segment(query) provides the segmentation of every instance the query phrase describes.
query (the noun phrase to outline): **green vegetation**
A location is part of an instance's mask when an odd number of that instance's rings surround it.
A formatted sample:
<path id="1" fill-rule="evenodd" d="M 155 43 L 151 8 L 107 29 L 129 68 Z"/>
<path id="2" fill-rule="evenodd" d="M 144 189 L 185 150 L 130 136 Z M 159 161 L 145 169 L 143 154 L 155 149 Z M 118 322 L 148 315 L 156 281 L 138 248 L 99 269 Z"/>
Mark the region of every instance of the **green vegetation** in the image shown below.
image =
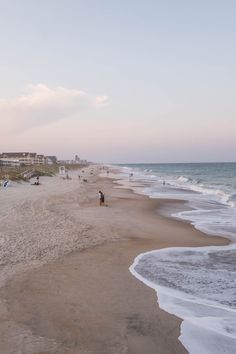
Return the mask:
<path id="1" fill-rule="evenodd" d="M 53 176 L 57 174 L 59 170 L 59 164 L 55 164 L 51 165 L 37 165 L 16 167 L 0 166 L 0 180 L 8 179 L 12 181 L 29 181 L 29 176 L 34 177 L 38 175 L 41 176 Z M 69 171 L 70 170 L 76 170 L 80 168 L 81 168 L 85 167 L 79 164 L 64 164 L 65 168 Z"/>

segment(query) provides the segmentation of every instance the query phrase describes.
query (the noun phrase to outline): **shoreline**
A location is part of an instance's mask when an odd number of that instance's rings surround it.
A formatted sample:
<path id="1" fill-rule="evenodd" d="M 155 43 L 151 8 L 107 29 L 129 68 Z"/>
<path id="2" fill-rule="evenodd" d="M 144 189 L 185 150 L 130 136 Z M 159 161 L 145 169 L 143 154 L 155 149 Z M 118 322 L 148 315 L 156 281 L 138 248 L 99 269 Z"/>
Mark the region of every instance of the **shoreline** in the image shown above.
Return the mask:
<path id="1" fill-rule="evenodd" d="M 88 240 L 86 247 L 62 255 L 39 267 L 14 276 L 0 291 L 0 298 L 4 299 L 2 308 L 3 318 L 0 323 L 1 345 L 10 354 L 14 352 L 13 347 L 19 349 L 19 353 L 73 353 L 92 353 L 111 354 L 124 353 L 141 354 L 145 351 L 151 353 L 187 353 L 178 340 L 181 320 L 159 308 L 156 298 L 156 293 L 132 276 L 128 269 L 137 255 L 155 249 L 179 246 L 194 247 L 198 246 L 225 245 L 229 239 L 216 236 L 207 236 L 194 228 L 191 224 L 159 215 L 157 209 L 164 205 L 166 201 L 155 200 L 121 188 L 114 188 L 115 184 L 109 179 L 93 176 L 88 184 L 83 185 L 80 194 L 81 202 L 72 203 L 70 195 L 53 199 L 53 205 L 63 201 L 67 203 L 67 211 L 73 224 L 79 219 L 80 225 L 90 226 L 79 236 Z M 99 208 L 95 195 L 98 189 L 104 190 L 107 197 L 108 208 Z M 9 334 L 13 340 L 9 344 Z"/>

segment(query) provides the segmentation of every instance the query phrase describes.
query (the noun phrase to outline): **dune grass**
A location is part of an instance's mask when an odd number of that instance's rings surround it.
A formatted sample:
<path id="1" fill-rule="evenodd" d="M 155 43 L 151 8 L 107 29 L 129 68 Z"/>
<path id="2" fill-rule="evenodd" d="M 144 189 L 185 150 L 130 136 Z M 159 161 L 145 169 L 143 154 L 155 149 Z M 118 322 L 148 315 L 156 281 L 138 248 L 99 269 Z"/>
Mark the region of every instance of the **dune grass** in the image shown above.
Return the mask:
<path id="1" fill-rule="evenodd" d="M 32 177 L 39 175 L 40 176 L 52 176 L 56 175 L 59 171 L 59 164 L 54 164 L 52 165 L 38 165 L 26 166 L 16 167 L 0 166 L 0 180 L 4 180 L 7 179 L 13 181 L 28 181 L 29 179 L 23 176 L 29 172 L 32 172 Z M 83 166 L 79 164 L 68 164 L 64 165 L 67 170 L 74 170 L 79 169 L 84 167 L 84 164 Z"/>

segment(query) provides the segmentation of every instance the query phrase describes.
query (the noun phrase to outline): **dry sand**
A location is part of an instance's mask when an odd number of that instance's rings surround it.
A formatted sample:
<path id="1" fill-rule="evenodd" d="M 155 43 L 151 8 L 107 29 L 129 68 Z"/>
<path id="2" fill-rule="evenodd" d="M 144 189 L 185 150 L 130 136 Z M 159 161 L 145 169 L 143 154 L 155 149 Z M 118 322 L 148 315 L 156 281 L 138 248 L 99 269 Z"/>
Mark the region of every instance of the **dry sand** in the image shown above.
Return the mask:
<path id="1" fill-rule="evenodd" d="M 153 249 L 174 246 L 201 246 L 227 243 L 223 238 L 209 237 L 194 229 L 191 225 L 162 216 L 157 212 L 171 201 L 151 200 L 125 189 L 116 188 L 110 179 L 97 177 L 98 167 L 94 167 L 95 175 L 89 175 L 90 167 L 85 173 L 88 184 L 78 180 L 77 173 L 73 173 L 71 181 L 63 181 L 58 177 L 41 179 L 42 186 L 22 185 L 0 190 L 1 205 L 0 218 L 1 222 L 0 239 L 1 244 L 0 311 L 0 354 L 50 354 L 54 353 L 83 354 L 162 354 L 187 353 L 177 338 L 180 331 L 180 320 L 159 309 L 155 292 L 133 277 L 128 269 L 138 254 Z M 97 191 L 102 189 L 107 197 L 108 207 L 98 207 Z"/>

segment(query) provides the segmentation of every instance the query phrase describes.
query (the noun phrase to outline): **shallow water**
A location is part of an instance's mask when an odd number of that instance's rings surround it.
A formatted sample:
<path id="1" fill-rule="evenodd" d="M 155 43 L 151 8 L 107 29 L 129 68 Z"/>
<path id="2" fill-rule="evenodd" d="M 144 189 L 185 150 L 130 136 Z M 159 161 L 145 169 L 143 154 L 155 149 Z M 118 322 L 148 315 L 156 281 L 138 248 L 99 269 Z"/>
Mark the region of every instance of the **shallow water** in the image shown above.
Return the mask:
<path id="1" fill-rule="evenodd" d="M 130 269 L 133 275 L 157 291 L 158 301 L 161 308 L 183 319 L 180 340 L 189 352 L 193 354 L 205 353 L 209 354 L 231 354 L 236 352 L 236 215 L 236 164 L 157 164 L 153 165 L 138 165 L 122 167 L 120 177 L 124 181 L 149 183 L 138 191 L 152 198 L 178 199 L 186 201 L 189 210 L 172 211 L 172 216 L 189 221 L 198 229 L 208 234 L 224 236 L 231 239 L 232 244 L 228 246 L 192 248 L 171 248 L 149 252 L 138 256 Z M 169 216 L 171 211 L 165 211 Z"/>
<path id="2" fill-rule="evenodd" d="M 186 200 L 192 211 L 178 213 L 173 216 L 190 221 L 198 229 L 209 234 L 226 236 L 230 238 L 236 238 L 236 163 L 214 163 L 210 164 L 158 164 L 144 165 L 140 164 L 123 166 L 121 175 L 122 179 L 128 179 L 131 172 L 133 173 L 132 181 L 144 181 L 149 183 L 149 186 L 143 188 L 143 193 L 153 198 L 164 198 Z"/>
<path id="3" fill-rule="evenodd" d="M 168 312 L 176 315 L 184 320 L 182 327 L 180 340 L 189 351 L 191 353 L 199 353 L 199 342 L 201 347 L 201 353 L 213 353 L 217 354 L 228 353 L 234 353 L 236 341 L 236 245 L 220 247 L 184 248 L 172 248 L 155 251 L 143 254 L 138 257 L 130 269 L 133 274 L 139 279 L 157 291 L 159 306 Z"/>

